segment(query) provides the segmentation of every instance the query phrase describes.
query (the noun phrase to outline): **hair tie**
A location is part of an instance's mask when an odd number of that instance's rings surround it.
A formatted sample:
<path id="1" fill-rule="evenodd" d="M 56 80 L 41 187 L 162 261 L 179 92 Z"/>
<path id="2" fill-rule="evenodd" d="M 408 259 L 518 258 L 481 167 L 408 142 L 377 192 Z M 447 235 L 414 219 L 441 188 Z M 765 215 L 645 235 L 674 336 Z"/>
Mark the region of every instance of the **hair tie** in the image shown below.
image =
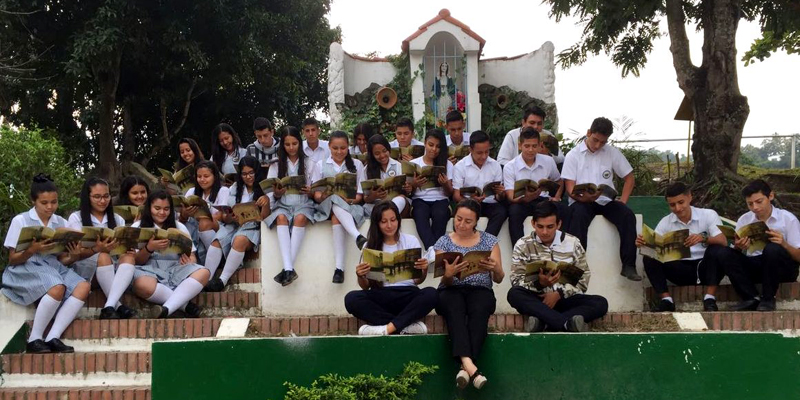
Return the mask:
<path id="1" fill-rule="evenodd" d="M 40 183 L 53 182 L 52 178 L 48 175 L 43 173 L 39 173 L 33 177 L 33 182 L 36 183 Z"/>

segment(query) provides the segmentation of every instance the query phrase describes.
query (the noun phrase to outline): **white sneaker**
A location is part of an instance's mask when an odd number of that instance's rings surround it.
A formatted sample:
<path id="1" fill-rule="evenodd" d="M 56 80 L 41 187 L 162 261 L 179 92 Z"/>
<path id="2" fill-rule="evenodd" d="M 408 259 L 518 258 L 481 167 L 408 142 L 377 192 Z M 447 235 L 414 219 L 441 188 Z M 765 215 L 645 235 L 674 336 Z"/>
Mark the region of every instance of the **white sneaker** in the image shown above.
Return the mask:
<path id="1" fill-rule="evenodd" d="M 416 321 L 403 329 L 399 334 L 427 334 L 428 330 L 426 324 L 421 321 Z"/>
<path id="2" fill-rule="evenodd" d="M 377 326 L 369 325 L 364 324 L 360 327 L 358 331 L 358 335 L 372 336 L 376 336 L 387 335 L 386 325 Z"/>

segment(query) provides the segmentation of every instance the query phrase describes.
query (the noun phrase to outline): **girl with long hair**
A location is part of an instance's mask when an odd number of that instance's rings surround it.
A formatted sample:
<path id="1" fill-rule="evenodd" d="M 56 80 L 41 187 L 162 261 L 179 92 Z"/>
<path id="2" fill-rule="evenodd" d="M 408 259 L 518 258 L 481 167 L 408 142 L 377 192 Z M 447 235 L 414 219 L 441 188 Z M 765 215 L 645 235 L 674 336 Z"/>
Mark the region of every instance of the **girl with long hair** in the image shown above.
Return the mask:
<path id="1" fill-rule="evenodd" d="M 368 152 L 366 170 L 366 179 L 385 179 L 402 175 L 401 163 L 391 157 L 391 148 L 387 139 L 381 135 L 374 135 L 368 140 L 367 147 Z M 387 194 L 386 190 L 381 189 L 377 190 L 372 190 L 369 195 L 364 197 L 364 207 L 367 215 L 371 215 L 374 204 L 382 200 L 386 199 Z M 390 199 L 397 207 L 401 215 L 410 208 L 408 207 L 409 201 L 407 196 L 411 193 L 412 187 L 408 180 L 407 180 L 404 186 L 405 195 L 401 195 Z"/>
<path id="2" fill-rule="evenodd" d="M 199 196 L 208 203 L 211 214 L 211 218 L 204 217 L 200 218 L 195 217 L 198 210 L 196 206 L 187 207 L 183 207 L 180 213 L 180 217 L 181 221 L 187 221 L 191 218 L 197 220 L 190 223 L 193 227 L 195 223 L 199 232 L 199 237 L 204 249 L 208 249 L 222 223 L 223 213 L 212 206 L 217 205 L 228 205 L 229 189 L 222 185 L 220 175 L 216 165 L 210 161 L 204 161 L 197 164 L 195 174 L 195 187 L 189 189 L 186 193 L 186 197 L 194 195 Z"/>
<path id="3" fill-rule="evenodd" d="M 225 123 L 220 123 L 214 129 L 212 133 L 212 140 L 211 144 L 212 154 L 210 160 L 216 164 L 218 170 L 225 174 L 232 174 L 236 173 L 235 166 L 238 165 L 239 160 L 247 154 L 246 149 L 242 147 L 241 140 L 233 127 Z"/>
<path id="4" fill-rule="evenodd" d="M 453 165 L 448 159 L 448 150 L 444 133 L 438 129 L 429 129 L 426 134 L 424 142 L 425 152 L 423 156 L 413 159 L 411 162 L 421 167 L 432 166 L 446 166 L 446 173 L 441 174 L 436 178 L 438 183 L 436 187 L 422 189 L 422 186 L 427 183 L 427 179 L 415 176 L 411 184 L 414 189 L 412 204 L 412 216 L 415 222 L 418 233 L 424 245 L 428 248 L 434 244 L 436 240 L 445 233 L 447 223 L 450 218 L 450 197 L 453 193 L 452 178 Z"/>

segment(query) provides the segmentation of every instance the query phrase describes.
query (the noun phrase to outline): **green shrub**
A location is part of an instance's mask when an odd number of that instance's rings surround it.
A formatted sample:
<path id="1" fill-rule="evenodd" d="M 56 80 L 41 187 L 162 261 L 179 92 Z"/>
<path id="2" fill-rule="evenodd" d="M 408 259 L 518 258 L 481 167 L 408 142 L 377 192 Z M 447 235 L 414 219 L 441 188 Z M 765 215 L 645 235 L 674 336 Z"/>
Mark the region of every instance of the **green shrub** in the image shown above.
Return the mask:
<path id="1" fill-rule="evenodd" d="M 376 377 L 370 374 L 361 374 L 351 377 L 343 377 L 336 374 L 330 374 L 322 376 L 317 380 L 313 382 L 310 388 L 299 386 L 288 382 L 284 384 L 289 388 L 284 400 L 360 400 L 364 399 L 399 400 L 407 400 L 414 399 L 416 395 L 416 387 L 422 383 L 422 376 L 436 371 L 439 367 L 433 366 L 427 366 L 413 361 L 404 366 L 403 372 L 395 378 L 380 376 Z"/>

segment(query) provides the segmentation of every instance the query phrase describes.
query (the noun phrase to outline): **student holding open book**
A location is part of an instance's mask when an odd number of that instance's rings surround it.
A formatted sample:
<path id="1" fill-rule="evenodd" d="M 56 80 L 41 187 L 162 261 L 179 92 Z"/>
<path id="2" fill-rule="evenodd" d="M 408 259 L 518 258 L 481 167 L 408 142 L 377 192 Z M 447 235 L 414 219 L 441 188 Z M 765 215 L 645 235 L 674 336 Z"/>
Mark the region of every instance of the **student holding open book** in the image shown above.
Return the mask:
<path id="1" fill-rule="evenodd" d="M 456 207 L 453 225 L 454 231 L 439 238 L 433 247 L 437 254 L 448 252 L 457 252 L 463 254 L 475 251 L 488 251 L 490 255 L 479 262 L 477 270 L 467 276 L 462 275 L 470 265 L 459 257 L 452 262 L 445 260 L 445 271 L 438 288 L 439 298 L 436 312 L 444 317 L 446 322 L 453 356 L 461 368 L 456 377 L 457 386 L 463 389 L 470 381 L 478 390 L 488 381 L 475 364 L 488 333 L 488 319 L 495 312 L 496 301 L 491 283 L 501 283 L 504 277 L 498 239 L 493 235 L 477 230 L 477 224 L 480 213 L 480 203 L 470 199 L 464 199 Z"/>
<path id="2" fill-rule="evenodd" d="M 225 175 L 236 173 L 235 167 L 241 158 L 247 155 L 247 151 L 242 146 L 239 136 L 231 125 L 224 123 L 220 123 L 214 129 L 212 133 L 212 140 L 211 144 L 212 154 L 210 159 L 216 166 L 218 171 Z"/>
<path id="3" fill-rule="evenodd" d="M 201 244 L 206 251 L 210 248 L 212 242 L 223 221 L 224 214 L 213 206 L 218 205 L 228 205 L 229 188 L 222 185 L 220 175 L 216 164 L 210 161 L 203 161 L 197 165 L 195 173 L 195 187 L 189 189 L 186 193 L 186 197 L 197 196 L 207 203 L 211 215 L 202 215 L 205 211 L 199 205 L 185 206 L 180 210 L 180 221 L 186 221 L 192 218 L 191 227 L 196 224 Z"/>
<path id="4" fill-rule="evenodd" d="M 427 326 L 421 321 L 436 305 L 438 295 L 436 289 L 430 287 L 421 289 L 417 287 L 427 278 L 428 260 L 424 258 L 418 258 L 412 267 L 418 271 L 419 278 L 406 279 L 391 283 L 369 279 L 371 270 L 370 264 L 363 262 L 356 266 L 356 272 L 358 283 L 362 290 L 351 291 L 345 297 L 344 301 L 347 311 L 357 318 L 365 321 L 369 324 L 359 327 L 359 335 L 387 335 L 395 333 L 406 334 L 427 334 Z M 376 203 L 370 218 L 370 227 L 365 248 L 391 253 L 403 250 L 417 249 L 421 252 L 421 245 L 415 236 L 400 232 L 401 220 L 399 211 L 393 202 L 385 200 Z"/>
<path id="5" fill-rule="evenodd" d="M 450 218 L 450 197 L 453 192 L 453 165 L 448 159 L 448 155 L 444 133 L 438 129 L 429 129 L 425 137 L 425 152 L 423 156 L 414 159 L 410 162 L 421 168 L 430 167 L 438 167 L 444 171 L 433 177 L 427 178 L 414 174 L 411 184 L 413 188 L 412 213 L 418 234 L 426 248 L 431 247 L 445 232 L 447 223 Z"/>
<path id="6" fill-rule="evenodd" d="M 72 243 L 66 246 L 67 252 L 59 254 L 47 254 L 58 244 L 50 240 L 31 240 L 23 250 L 18 243 L 25 227 L 67 228 L 67 220 L 55 214 L 58 207 L 59 196 L 56 185 L 47 175 L 39 174 L 33 178 L 30 190 L 30 196 L 34 206 L 29 210 L 17 215 L 11 221 L 4 245 L 9 250 L 8 265 L 3 272 L 1 293 L 16 304 L 27 306 L 39 301 L 27 341 L 26 351 L 30 353 L 73 352 L 73 348 L 61 342 L 60 337 L 82 308 L 90 292 L 90 284 L 67 266 L 79 259 L 80 249 L 78 243 Z M 44 336 L 45 329 L 56 316 L 47 336 Z"/>
<path id="7" fill-rule="evenodd" d="M 305 184 L 297 190 L 290 192 L 281 185 L 276 183 L 268 194 L 270 201 L 271 213 L 265 220 L 265 225 L 271 228 L 276 227 L 276 231 L 283 264 L 283 268 L 273 279 L 285 287 L 299 277 L 294 269 L 294 264 L 305 234 L 305 228 L 308 223 L 314 223 L 314 203 L 310 196 L 309 187 L 316 172 L 316 163 L 303 152 L 300 130 L 292 126 L 283 127 L 281 142 L 281 146 L 278 151 L 278 160 L 277 165 L 270 168 L 267 177 L 281 179 L 288 177 L 304 176 Z"/>
<path id="8" fill-rule="evenodd" d="M 363 164 L 358 160 L 354 160 L 349 153 L 348 135 L 342 131 L 335 131 L 331 133 L 329 142 L 330 156 L 325 160 L 321 160 L 317 164 L 312 182 L 317 182 L 324 178 L 334 177 L 343 173 L 355 174 L 355 183 L 356 187 L 352 198 L 346 198 L 339 194 L 322 191 L 313 192 L 314 200 L 318 203 L 315 215 L 316 221 L 324 221 L 330 219 L 332 223 L 332 233 L 335 267 L 332 282 L 339 284 L 344 282 L 344 261 L 346 249 L 345 235 L 347 234 L 355 240 L 357 246 L 360 250 L 367 241 L 358 229 L 365 220 L 364 208 L 359 204 L 363 198 L 361 183 L 365 177 Z"/>
<path id="9" fill-rule="evenodd" d="M 506 198 L 502 167 L 498 162 L 489 156 L 491 146 L 489 136 L 484 132 L 479 130 L 471 133 L 470 154 L 455 164 L 453 172 L 453 199 L 458 202 L 465 198 L 469 197 L 481 203 L 481 216 L 489 218 L 485 231 L 495 236 L 498 235 L 508 214 L 505 202 Z"/>
<path id="10" fill-rule="evenodd" d="M 588 288 L 590 277 L 585 251 L 577 238 L 560 230 L 562 225 L 557 207 L 552 202 L 542 202 L 537 205 L 534 211 L 532 222 L 534 230 L 531 235 L 521 238 L 514 246 L 512 256 L 511 288 L 507 296 L 509 304 L 526 317 L 524 327 L 527 332 L 556 331 L 581 332 L 588 331 L 588 323 L 605 315 L 608 308 L 607 300 L 601 296 L 584 294 Z"/>
<path id="11" fill-rule="evenodd" d="M 189 301 L 199 294 L 208 282 L 210 275 L 209 270 L 196 263 L 195 248 L 193 243 L 189 253 L 173 254 L 164 254 L 170 245 L 170 239 L 158 239 L 153 235 L 142 248 L 137 250 L 135 254 L 136 267 L 133 276 L 133 290 L 136 295 L 156 305 L 151 311 L 150 318 L 165 318 L 178 310 L 184 310 L 187 316 L 199 317 L 200 307 Z M 176 220 L 173 210 L 172 197 L 165 191 L 157 191 L 148 196 L 141 219 L 131 227 L 148 228 L 156 228 L 164 230 L 176 228 L 188 238 L 190 234 L 186 226 Z"/>
<path id="12" fill-rule="evenodd" d="M 399 161 L 392 159 L 390 153 L 391 147 L 387 139 L 381 135 L 372 135 L 368 141 L 367 146 L 368 155 L 366 169 L 366 180 L 378 179 L 384 180 L 403 176 L 401 165 Z M 401 215 L 410 209 L 408 196 L 411 192 L 411 185 L 407 179 L 403 185 L 403 193 L 390 199 L 397 207 Z M 382 189 L 370 190 L 370 194 L 364 197 L 366 215 L 370 215 L 374 204 L 387 198 L 388 192 Z"/>
<path id="13" fill-rule="evenodd" d="M 196 168 L 198 163 L 206 159 L 195 140 L 190 138 L 181 138 L 178 143 L 178 159 L 174 167 L 176 173 L 189 166 Z M 170 194 L 184 194 L 180 187 L 177 187 L 178 191 L 174 191 L 175 185 L 170 186 L 170 179 L 162 175 L 161 182 Z"/>
<path id="14" fill-rule="evenodd" d="M 91 247 L 84 247 L 81 251 L 80 259 L 73 264 L 73 270 L 90 283 L 95 275 L 98 282 L 107 299 L 112 298 L 119 299 L 126 289 L 134 271 L 134 260 L 132 254 L 121 254 L 117 261 L 108 254 L 116 246 L 116 240 L 112 238 L 102 239 L 98 237 Z M 105 180 L 95 177 L 90 177 L 85 182 L 80 193 L 80 210 L 71 214 L 68 220 L 68 227 L 75 230 L 81 230 L 85 227 L 112 229 L 125 226 L 124 221 L 121 217 L 113 212 L 113 207 L 108 184 Z M 112 303 L 107 301 L 100 314 L 100 319 L 127 319 L 132 317 L 136 314 L 134 310 L 116 301 Z M 116 287 L 114 287 L 115 275 L 121 273 L 122 277 Z M 118 266 L 115 272 L 115 260 Z M 112 296 L 115 291 L 118 295 Z"/>
<path id="15" fill-rule="evenodd" d="M 217 233 L 208 250 L 206 257 L 206 266 L 212 277 L 206 288 L 207 291 L 216 292 L 222 291 L 227 283 L 242 263 L 246 251 L 250 249 L 257 251 L 260 240 L 260 221 L 269 214 L 269 200 L 258 183 L 265 178 L 260 162 L 254 157 L 246 156 L 239 161 L 237 180 L 230 188 L 231 195 L 228 196 L 228 206 L 234 209 L 229 213 L 224 213 L 222 219 L 223 223 Z M 235 215 L 237 206 L 243 208 L 245 204 L 251 204 L 255 210 L 248 210 L 252 213 L 257 211 L 256 218 L 241 225 Z M 224 254 L 226 259 L 222 272 L 218 278 L 214 278 L 214 274 Z"/>
<path id="16" fill-rule="evenodd" d="M 655 306 L 654 311 L 661 312 L 675 312 L 675 303 L 668 290 L 667 280 L 679 286 L 690 285 L 705 285 L 706 293 L 702 302 L 704 311 L 718 311 L 715 294 L 717 287 L 725 274 L 724 267 L 730 262 L 735 253 L 730 249 L 726 238 L 719 228 L 722 223 L 716 211 L 709 209 L 691 207 L 692 197 L 689 187 L 681 182 L 675 182 L 666 189 L 665 197 L 671 213 L 661 219 L 655 230 L 655 234 L 662 235 L 681 230 L 688 230 L 688 237 L 683 241 L 683 245 L 689 248 L 689 256 L 675 261 L 663 262 L 648 256 L 643 257 L 645 271 L 654 289 L 661 297 L 659 304 Z M 636 239 L 636 245 L 641 248 L 648 245 L 641 234 Z"/>
<path id="17" fill-rule="evenodd" d="M 395 128 L 395 140 L 389 143 L 392 148 L 407 148 L 411 146 L 421 146 L 425 144 L 415 138 L 415 128 L 412 120 L 407 117 L 402 117 L 397 122 Z M 409 154 L 401 154 L 400 161 L 410 161 L 414 158 Z"/>
<path id="18" fill-rule="evenodd" d="M 775 296 L 781 282 L 793 282 L 797 280 L 800 260 L 800 223 L 795 215 L 788 211 L 776 207 L 771 203 L 775 195 L 768 183 L 758 178 L 743 188 L 742 194 L 750 211 L 742 215 L 737 221 L 736 228 L 737 233 L 734 239 L 735 248 L 740 250 L 726 266 L 728 275 L 742 302 L 734 307 L 735 311 L 744 310 L 775 311 Z M 762 283 L 762 290 L 760 296 L 755 284 Z M 766 225 L 766 230 L 757 228 L 760 222 Z M 744 236 L 745 231 L 751 235 Z"/>
<path id="19" fill-rule="evenodd" d="M 116 200 L 114 202 L 116 206 L 123 206 L 123 208 L 134 208 L 143 206 L 150 192 L 148 183 L 141 177 L 137 175 L 131 175 L 126 177 L 121 181 L 119 193 Z M 139 220 L 140 216 L 137 209 L 136 214 L 132 218 L 126 219 L 126 215 L 121 215 L 125 221 L 125 225 L 130 225 L 135 221 Z"/>

